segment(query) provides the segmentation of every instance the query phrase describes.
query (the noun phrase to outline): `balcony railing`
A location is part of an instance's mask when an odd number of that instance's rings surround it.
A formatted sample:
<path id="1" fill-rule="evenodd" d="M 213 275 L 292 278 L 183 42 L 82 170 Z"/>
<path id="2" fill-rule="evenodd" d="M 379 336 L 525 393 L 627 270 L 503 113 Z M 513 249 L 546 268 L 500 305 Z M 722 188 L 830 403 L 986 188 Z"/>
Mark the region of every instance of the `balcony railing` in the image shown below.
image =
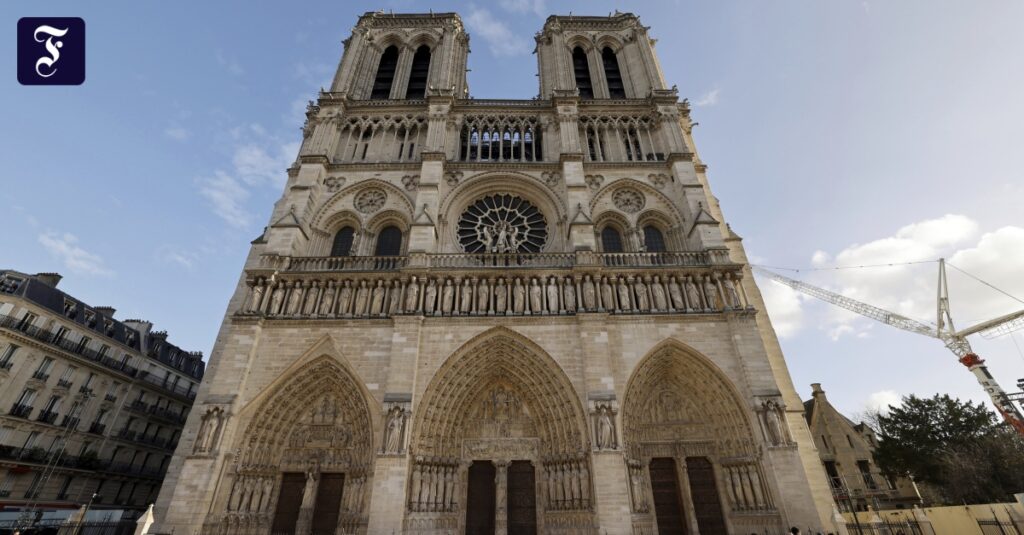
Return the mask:
<path id="1" fill-rule="evenodd" d="M 137 436 L 137 432 L 126 428 L 121 430 L 117 434 L 117 438 L 125 440 L 135 440 Z"/>
<path id="2" fill-rule="evenodd" d="M 135 400 L 130 403 L 127 408 L 132 411 L 137 413 L 144 414 L 148 413 L 149 405 L 139 400 Z"/>
<path id="3" fill-rule="evenodd" d="M 33 373 L 32 378 L 40 381 L 45 382 L 48 380 L 49 376 L 50 375 L 42 371 L 37 371 Z"/>
<path id="4" fill-rule="evenodd" d="M 69 389 L 72 385 L 72 380 L 62 378 L 57 381 L 57 387 L 65 388 Z"/>
<path id="5" fill-rule="evenodd" d="M 55 421 L 58 416 L 56 412 L 52 411 L 44 411 L 37 416 L 37 421 L 44 423 L 51 424 Z"/>
<path id="6" fill-rule="evenodd" d="M 117 398 L 117 396 L 113 394 L 105 394 L 104 399 L 104 401 L 111 402 L 116 402 Z"/>
<path id="7" fill-rule="evenodd" d="M 0 370 L 6 370 L 10 369 L 13 365 L 13 361 L 9 360 L 2 362 L 0 362 Z"/>
<path id="8" fill-rule="evenodd" d="M 108 368 L 133 377 L 138 373 L 137 369 L 93 350 L 62 338 L 57 338 L 53 332 L 35 326 L 23 324 L 20 319 L 9 316 L 0 315 L 0 327 L 14 331 L 40 342 L 98 363 Z M 32 377 L 45 381 L 49 376 L 44 374 L 42 378 L 34 376 Z"/>
<path id="9" fill-rule="evenodd" d="M 161 379 L 156 376 L 145 371 L 139 372 L 139 378 L 146 382 L 159 388 L 167 392 L 185 399 L 194 400 L 196 396 L 196 391 L 172 383 L 165 379 Z"/>
<path id="10" fill-rule="evenodd" d="M 80 419 L 78 418 L 71 418 L 65 415 L 62 419 L 60 426 L 62 427 L 69 428 L 73 430 L 77 429 L 78 423 L 79 425 Z"/>
<path id="11" fill-rule="evenodd" d="M 184 424 L 187 417 L 175 411 L 172 411 L 162 407 L 152 406 L 149 410 L 149 414 L 154 417 L 160 419 L 176 424 Z"/>
<path id="12" fill-rule="evenodd" d="M 105 424 L 95 423 L 91 423 L 90 427 L 88 432 L 93 434 L 102 435 L 104 434 L 106 426 Z"/>
<path id="13" fill-rule="evenodd" d="M 33 406 L 22 404 L 14 404 L 9 412 L 11 416 L 23 418 L 28 419 L 33 409 Z"/>

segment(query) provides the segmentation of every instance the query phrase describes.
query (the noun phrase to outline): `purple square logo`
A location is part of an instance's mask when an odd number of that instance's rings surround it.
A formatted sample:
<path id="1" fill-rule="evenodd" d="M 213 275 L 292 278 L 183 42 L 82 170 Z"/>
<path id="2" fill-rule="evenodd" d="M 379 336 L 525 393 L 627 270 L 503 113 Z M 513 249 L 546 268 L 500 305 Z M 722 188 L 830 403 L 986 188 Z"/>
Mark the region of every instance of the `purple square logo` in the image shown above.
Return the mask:
<path id="1" fill-rule="evenodd" d="M 17 79 L 23 85 L 81 85 L 85 79 L 85 24 L 83 19 L 75 17 L 26 17 L 19 20 L 17 26 Z"/>

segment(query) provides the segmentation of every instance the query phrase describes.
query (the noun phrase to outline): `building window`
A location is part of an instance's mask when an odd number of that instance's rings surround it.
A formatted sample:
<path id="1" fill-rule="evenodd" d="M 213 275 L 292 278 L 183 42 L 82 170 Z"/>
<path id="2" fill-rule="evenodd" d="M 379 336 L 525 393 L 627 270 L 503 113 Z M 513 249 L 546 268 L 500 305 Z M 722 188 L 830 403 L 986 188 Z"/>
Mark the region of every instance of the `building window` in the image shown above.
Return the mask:
<path id="1" fill-rule="evenodd" d="M 25 493 L 23 497 L 28 499 L 35 498 L 38 494 L 38 488 L 41 477 L 41 472 L 33 472 L 33 478 L 31 483 Z"/>
<path id="2" fill-rule="evenodd" d="M 25 389 L 22 393 L 17 402 L 17 405 L 30 406 L 33 404 L 36 395 L 36 391 L 32 389 Z"/>
<path id="3" fill-rule="evenodd" d="M 581 98 L 588 99 L 593 99 L 594 95 L 589 68 L 587 56 L 581 47 L 574 47 L 572 55 L 573 66 L 576 84 L 578 90 Z"/>
<path id="4" fill-rule="evenodd" d="M 28 450 L 35 447 L 39 437 L 40 432 L 34 431 L 28 435 L 22 449 Z"/>
<path id="5" fill-rule="evenodd" d="M 73 366 L 67 366 L 67 367 L 61 376 L 60 379 L 61 382 L 70 382 L 74 373 L 77 368 Z"/>
<path id="6" fill-rule="evenodd" d="M 427 80 L 431 58 L 431 52 L 428 46 L 422 45 L 416 51 L 414 55 L 405 99 L 419 99 L 424 98 L 427 85 Z"/>
<path id="7" fill-rule="evenodd" d="M 824 448 L 824 449 L 829 450 L 829 445 L 825 435 L 821 435 L 822 444 Z"/>
<path id="8" fill-rule="evenodd" d="M 610 98 L 625 98 L 625 94 L 623 82 L 615 52 L 609 47 L 605 47 L 602 51 L 602 61 L 609 92 Z"/>
<path id="9" fill-rule="evenodd" d="M 646 225 L 643 229 L 646 252 L 664 252 L 667 250 L 663 234 L 660 229 L 652 225 Z"/>
<path id="10" fill-rule="evenodd" d="M 42 361 L 36 371 L 34 375 L 40 376 L 47 375 L 55 359 L 48 357 L 44 357 Z"/>
<path id="11" fill-rule="evenodd" d="M 79 341 L 75 349 L 75 353 L 80 353 L 84 351 L 87 347 L 91 339 L 86 336 L 82 336 Z"/>
<path id="12" fill-rule="evenodd" d="M 0 427 L 0 446 L 3 446 L 7 444 L 7 440 L 12 432 L 13 428 L 9 427 Z"/>
<path id="13" fill-rule="evenodd" d="M 388 226 L 381 230 L 377 238 L 375 256 L 397 256 L 401 253 L 402 232 L 397 226 Z"/>
<path id="14" fill-rule="evenodd" d="M 851 437 L 847 433 L 846 437 L 848 444 L 851 449 L 854 448 Z"/>
<path id="15" fill-rule="evenodd" d="M 61 485 L 56 497 L 57 500 L 63 500 L 67 499 L 68 493 L 73 480 L 73 476 L 66 476 Z"/>
<path id="16" fill-rule="evenodd" d="M 866 460 L 859 460 L 857 463 L 858 469 L 868 489 L 873 490 L 877 489 L 877 485 L 871 473 L 870 466 L 870 462 Z"/>
<path id="17" fill-rule="evenodd" d="M 330 256 L 335 257 L 341 257 L 350 256 L 354 238 L 354 228 L 347 226 L 339 230 L 334 237 Z"/>
<path id="18" fill-rule="evenodd" d="M 399 52 L 398 48 L 393 45 L 387 48 L 382 55 L 380 60 L 371 94 L 371 99 L 386 99 L 390 98 L 391 89 L 394 78 L 398 60 Z"/>
<path id="19" fill-rule="evenodd" d="M 0 357 L 0 369 L 4 369 L 9 368 L 13 357 L 15 353 L 20 347 L 14 344 L 9 344 L 5 349 L 3 353 Z"/>
<path id="20" fill-rule="evenodd" d="M 6 497 L 10 496 L 10 493 L 14 483 L 16 476 L 15 472 L 8 471 L 0 483 L 0 497 Z"/>
<path id="21" fill-rule="evenodd" d="M 842 488 L 842 481 L 838 473 L 837 467 L 835 461 L 823 461 L 830 484 L 833 489 L 838 489 Z"/>
<path id="22" fill-rule="evenodd" d="M 26 312 L 19 323 L 17 329 L 24 331 L 33 325 L 38 316 L 30 312 Z"/>
<path id="23" fill-rule="evenodd" d="M 66 327 L 61 326 L 57 330 L 52 339 L 53 343 L 58 344 L 62 342 L 66 337 L 69 331 Z"/>
<path id="24" fill-rule="evenodd" d="M 607 226 L 601 231 L 602 251 L 606 253 L 619 253 L 623 252 L 623 244 L 621 235 L 615 227 Z"/>

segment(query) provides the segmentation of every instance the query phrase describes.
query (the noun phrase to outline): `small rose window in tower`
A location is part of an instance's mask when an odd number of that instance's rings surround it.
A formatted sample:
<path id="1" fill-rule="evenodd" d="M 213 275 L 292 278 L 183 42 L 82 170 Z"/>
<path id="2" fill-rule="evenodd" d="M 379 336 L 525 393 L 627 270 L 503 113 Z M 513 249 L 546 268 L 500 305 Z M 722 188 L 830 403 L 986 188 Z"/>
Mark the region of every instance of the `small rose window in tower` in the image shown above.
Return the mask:
<path id="1" fill-rule="evenodd" d="M 517 196 L 509 194 L 496 194 L 483 197 L 468 207 L 461 215 L 458 226 L 458 240 L 463 249 L 468 253 L 537 253 L 542 250 L 547 240 L 548 232 L 544 215 L 528 201 Z"/>

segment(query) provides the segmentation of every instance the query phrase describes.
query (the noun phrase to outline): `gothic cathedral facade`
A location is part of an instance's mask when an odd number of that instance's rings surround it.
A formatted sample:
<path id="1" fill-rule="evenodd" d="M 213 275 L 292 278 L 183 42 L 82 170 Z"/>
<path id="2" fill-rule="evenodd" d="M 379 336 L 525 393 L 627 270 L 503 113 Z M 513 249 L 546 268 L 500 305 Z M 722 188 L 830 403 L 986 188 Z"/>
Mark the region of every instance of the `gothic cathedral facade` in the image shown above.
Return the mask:
<path id="1" fill-rule="evenodd" d="M 791 525 L 832 531 L 830 492 L 781 352 L 739 239 L 725 223 L 692 140 L 688 105 L 666 84 L 647 29 L 630 13 L 605 17 L 551 16 L 536 37 L 540 93 L 534 100 L 469 99 L 466 77 L 469 38 L 457 14 L 367 14 L 354 26 L 330 89 L 308 106 L 302 147 L 264 234 L 254 241 L 210 358 L 208 370 L 155 508 L 157 533 L 202 534 L 676 534 L 777 533 Z"/>

